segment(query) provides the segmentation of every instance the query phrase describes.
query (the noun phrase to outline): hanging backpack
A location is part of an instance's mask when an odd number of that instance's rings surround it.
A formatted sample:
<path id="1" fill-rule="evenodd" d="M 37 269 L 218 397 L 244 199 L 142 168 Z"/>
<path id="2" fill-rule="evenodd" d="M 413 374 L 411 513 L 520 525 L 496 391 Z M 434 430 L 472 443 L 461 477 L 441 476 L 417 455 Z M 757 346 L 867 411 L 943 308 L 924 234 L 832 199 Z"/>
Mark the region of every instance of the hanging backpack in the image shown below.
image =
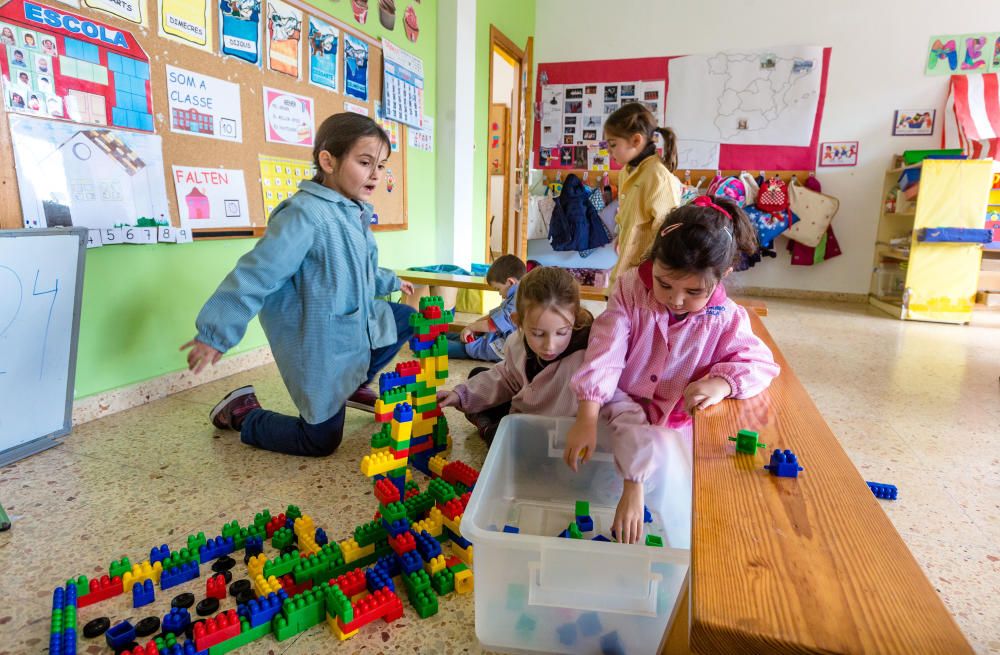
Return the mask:
<path id="1" fill-rule="evenodd" d="M 787 186 L 778 176 L 767 180 L 760 186 L 757 199 L 757 207 L 763 211 L 768 212 L 780 212 L 789 209 L 789 195 Z"/>
<path id="2" fill-rule="evenodd" d="M 731 200 L 736 203 L 741 207 L 746 206 L 747 194 L 744 183 L 736 177 L 731 176 L 716 180 L 709 188 L 708 192 L 710 196 L 718 198 L 725 198 Z"/>

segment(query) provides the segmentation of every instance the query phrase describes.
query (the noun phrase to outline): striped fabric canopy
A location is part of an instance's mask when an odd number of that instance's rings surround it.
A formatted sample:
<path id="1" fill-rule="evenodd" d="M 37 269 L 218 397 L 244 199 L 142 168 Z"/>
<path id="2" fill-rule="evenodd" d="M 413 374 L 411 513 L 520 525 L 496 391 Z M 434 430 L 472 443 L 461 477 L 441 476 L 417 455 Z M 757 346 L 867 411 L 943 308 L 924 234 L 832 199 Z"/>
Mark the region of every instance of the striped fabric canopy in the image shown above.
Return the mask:
<path id="1" fill-rule="evenodd" d="M 942 138 L 942 146 L 948 148 L 962 148 L 966 155 L 974 159 L 991 158 L 1000 159 L 1000 85 L 997 72 L 974 75 L 955 75 L 951 77 L 950 91 L 945 111 L 945 120 Z"/>

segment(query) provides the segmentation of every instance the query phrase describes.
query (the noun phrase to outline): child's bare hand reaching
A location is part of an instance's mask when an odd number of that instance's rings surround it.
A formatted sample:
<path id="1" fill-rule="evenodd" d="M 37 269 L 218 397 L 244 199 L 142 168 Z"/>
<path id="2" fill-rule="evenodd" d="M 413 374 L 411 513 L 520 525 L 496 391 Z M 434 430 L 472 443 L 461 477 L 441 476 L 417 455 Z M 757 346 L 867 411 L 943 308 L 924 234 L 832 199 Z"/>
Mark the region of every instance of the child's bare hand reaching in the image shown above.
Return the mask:
<path id="1" fill-rule="evenodd" d="M 594 401 L 580 401 L 576 420 L 567 434 L 567 440 L 564 452 L 564 461 L 573 471 L 577 471 L 580 460 L 584 462 L 588 461 L 595 451 L 597 435 L 597 418 L 600 408 L 600 404 Z"/>
<path id="2" fill-rule="evenodd" d="M 696 409 L 704 409 L 716 404 L 731 395 L 732 389 L 728 381 L 720 377 L 709 377 L 689 383 L 684 391 L 685 410 L 692 415 Z"/>
<path id="3" fill-rule="evenodd" d="M 625 480 L 623 487 L 623 492 L 616 511 L 612 527 L 613 533 L 619 542 L 629 544 L 638 542 L 642 538 L 644 513 L 643 509 L 644 495 L 642 484 L 634 481 Z"/>
<path id="4" fill-rule="evenodd" d="M 459 403 L 459 396 L 453 391 L 442 390 L 437 392 L 437 400 L 439 407 L 456 407 Z"/>
<path id="5" fill-rule="evenodd" d="M 187 356 L 188 368 L 196 374 L 200 373 L 208 364 L 214 365 L 223 357 L 221 352 L 196 339 L 193 339 L 180 347 L 180 351 L 191 348 Z"/>

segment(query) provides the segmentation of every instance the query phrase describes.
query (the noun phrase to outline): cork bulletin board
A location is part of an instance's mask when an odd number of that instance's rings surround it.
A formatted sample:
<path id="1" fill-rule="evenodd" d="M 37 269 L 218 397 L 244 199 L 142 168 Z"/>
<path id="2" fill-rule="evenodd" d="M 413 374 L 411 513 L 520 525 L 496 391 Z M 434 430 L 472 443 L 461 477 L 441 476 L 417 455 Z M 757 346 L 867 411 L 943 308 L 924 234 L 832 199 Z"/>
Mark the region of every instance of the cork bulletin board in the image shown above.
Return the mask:
<path id="1" fill-rule="evenodd" d="M 312 161 L 312 147 L 269 142 L 265 138 L 263 87 L 305 96 L 313 100 L 316 129 L 327 116 L 345 110 L 345 102 L 365 108 L 371 117 L 375 118 L 375 104 L 381 100 L 383 81 L 382 52 L 377 40 L 325 13 L 298 0 L 287 1 L 303 13 L 303 27 L 300 42 L 302 62 L 298 79 L 268 69 L 266 60 L 262 68 L 218 53 L 218 15 L 213 16 L 209 28 L 216 32 L 214 52 L 209 53 L 157 36 L 155 29 L 144 29 L 108 15 L 91 11 L 84 6 L 69 11 L 113 26 L 132 35 L 148 56 L 154 134 L 162 138 L 164 180 L 171 225 L 180 226 L 174 183 L 171 174 L 173 165 L 240 170 L 244 175 L 251 226 L 243 228 L 220 228 L 194 231 L 195 238 L 214 238 L 260 236 L 266 227 L 267 217 L 262 193 L 259 156 Z M 213 77 L 239 85 L 242 123 L 242 142 L 233 142 L 174 132 L 170 128 L 166 69 L 167 65 Z M 372 230 L 406 230 L 407 226 L 406 127 L 399 124 L 398 150 L 390 154 L 387 173 L 372 199 L 378 219 Z M 313 16 L 341 29 L 338 50 L 338 92 L 308 83 L 308 16 Z M 17 228 L 23 225 L 9 122 L 6 116 L 0 122 L 0 228 Z M 369 91 L 367 103 L 343 94 L 345 81 L 343 73 L 344 37 L 348 34 L 363 40 L 369 45 Z M 156 25 L 159 19 L 156 0 L 148 0 L 149 25 Z M 57 3 L 47 3 L 57 9 L 66 7 Z"/>

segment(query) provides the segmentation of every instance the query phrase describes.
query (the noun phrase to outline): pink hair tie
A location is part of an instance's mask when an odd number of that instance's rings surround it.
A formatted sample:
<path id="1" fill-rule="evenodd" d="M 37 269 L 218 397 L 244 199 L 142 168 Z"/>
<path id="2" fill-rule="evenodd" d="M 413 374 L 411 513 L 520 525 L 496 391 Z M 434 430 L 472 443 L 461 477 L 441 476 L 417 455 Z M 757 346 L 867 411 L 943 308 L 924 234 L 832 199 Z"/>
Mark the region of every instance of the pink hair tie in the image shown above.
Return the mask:
<path id="1" fill-rule="evenodd" d="M 732 216 L 723 208 L 715 203 L 706 195 L 701 195 L 690 204 L 701 207 L 708 207 L 713 208 L 723 214 L 732 222 Z"/>

